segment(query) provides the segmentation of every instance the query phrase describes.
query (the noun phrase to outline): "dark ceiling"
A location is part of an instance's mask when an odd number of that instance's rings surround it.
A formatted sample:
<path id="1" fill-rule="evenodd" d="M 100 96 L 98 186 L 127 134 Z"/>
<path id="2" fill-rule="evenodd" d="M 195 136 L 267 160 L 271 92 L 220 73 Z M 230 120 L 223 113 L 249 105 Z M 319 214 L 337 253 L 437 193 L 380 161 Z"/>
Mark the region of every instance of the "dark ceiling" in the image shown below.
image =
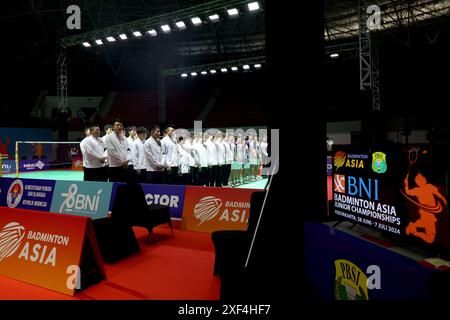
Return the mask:
<path id="1" fill-rule="evenodd" d="M 448 76 L 450 72 L 450 21 L 449 10 L 446 14 L 427 19 L 425 23 L 412 19 L 408 22 L 403 21 L 398 26 L 377 32 L 379 59 L 381 109 L 383 117 L 410 118 L 416 119 L 423 128 L 434 125 L 439 122 L 443 122 L 450 96 Z M 353 44 L 354 49 L 341 52 L 339 59 L 332 59 L 326 55 L 325 60 L 324 85 L 327 89 L 326 97 L 324 102 L 328 112 L 328 121 L 336 121 L 361 119 L 372 105 L 365 94 L 359 90 L 359 74 L 358 35 L 331 41 L 326 41 L 325 46 L 340 44 Z M 356 5 L 358 1 L 340 1 L 332 0 L 325 3 L 331 8 L 326 10 L 325 23 L 334 19 L 339 16 L 345 16 L 344 12 L 351 12 L 349 5 Z M 389 5 L 423 5 L 426 1 L 388 1 Z M 447 5 L 447 1 L 427 1 L 436 5 Z"/>
<path id="2" fill-rule="evenodd" d="M 6 78 L 4 99 L 0 100 L 0 109 L 4 111 L 19 108 L 30 108 L 41 90 L 49 90 L 49 94 L 56 95 L 56 60 L 58 52 L 57 39 L 75 33 L 92 31 L 104 27 L 120 24 L 175 11 L 212 1 L 184 0 L 96 0 L 83 1 L 65 0 L 56 1 L 44 0 L 21 0 L 8 3 L 0 12 L 0 30 L 2 30 L 2 40 L 0 44 L 0 58 L 3 74 Z M 86 49 L 81 46 L 67 48 L 69 80 L 68 85 L 68 95 L 100 95 L 110 90 L 144 90 L 157 88 L 157 70 L 161 64 L 165 68 L 202 64 L 265 55 L 265 22 L 264 1 L 259 1 L 263 8 L 256 14 L 243 15 L 236 19 L 224 19 L 219 23 L 173 32 L 153 38 L 148 36 L 141 39 L 130 39 L 125 42 Z M 81 31 L 67 31 L 66 20 L 69 16 L 66 12 L 67 6 L 76 4 L 81 8 Z"/>

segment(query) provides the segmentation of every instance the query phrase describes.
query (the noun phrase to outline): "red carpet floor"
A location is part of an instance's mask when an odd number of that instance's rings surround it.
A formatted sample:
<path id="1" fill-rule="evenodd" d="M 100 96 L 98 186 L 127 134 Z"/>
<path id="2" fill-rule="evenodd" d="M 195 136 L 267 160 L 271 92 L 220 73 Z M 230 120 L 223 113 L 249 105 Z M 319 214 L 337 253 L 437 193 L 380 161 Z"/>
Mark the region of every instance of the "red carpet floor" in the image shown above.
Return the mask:
<path id="1" fill-rule="evenodd" d="M 114 264 L 104 264 L 108 279 L 86 289 L 72 297 L 22 282 L 0 276 L 0 300 L 81 300 L 215 300 L 219 299 L 220 279 L 212 275 L 214 263 L 214 248 L 209 234 L 174 230 L 174 237 L 171 237 L 170 230 L 165 227 L 157 227 L 148 240 L 148 230 L 135 226 L 134 230 L 142 251 Z"/>

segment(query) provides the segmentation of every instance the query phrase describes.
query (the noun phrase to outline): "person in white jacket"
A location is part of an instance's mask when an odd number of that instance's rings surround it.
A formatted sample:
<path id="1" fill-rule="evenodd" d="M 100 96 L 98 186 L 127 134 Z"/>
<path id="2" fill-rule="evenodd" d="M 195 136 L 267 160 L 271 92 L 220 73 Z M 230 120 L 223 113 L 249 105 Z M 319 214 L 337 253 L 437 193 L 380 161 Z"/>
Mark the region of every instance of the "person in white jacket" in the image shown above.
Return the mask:
<path id="1" fill-rule="evenodd" d="M 104 155 L 104 145 L 103 140 L 99 137 L 100 133 L 99 125 L 92 125 L 88 128 L 90 135 L 83 139 L 80 144 L 80 147 L 83 158 L 84 181 L 107 181 L 108 177 L 105 165 L 104 167 L 106 158 Z"/>
<path id="2" fill-rule="evenodd" d="M 131 151 L 128 144 L 127 140 L 123 132 L 123 125 L 120 119 L 116 119 L 113 124 L 113 132 L 105 137 L 104 143 L 106 147 L 108 156 L 109 170 L 109 182 L 129 182 L 128 165 L 131 158 Z"/>
<path id="3" fill-rule="evenodd" d="M 214 186 L 215 184 L 217 173 L 217 159 L 216 148 L 214 143 L 212 140 L 213 136 L 206 132 L 205 132 L 204 136 L 205 140 L 204 145 L 206 149 L 207 153 L 207 161 L 208 165 L 207 178 L 207 186 Z"/>
<path id="4" fill-rule="evenodd" d="M 225 161 L 225 148 L 222 136 L 222 132 L 218 132 L 215 137 L 214 142 L 216 149 L 217 165 L 217 169 L 215 185 L 217 187 L 222 187 L 224 171 Z"/>
<path id="5" fill-rule="evenodd" d="M 155 125 L 150 128 L 150 137 L 145 141 L 144 146 L 144 152 L 146 161 L 147 179 L 147 183 L 158 184 L 164 184 L 164 173 L 165 167 L 163 163 L 162 156 L 161 143 L 159 139 L 160 133 L 160 126 Z"/>
<path id="6" fill-rule="evenodd" d="M 248 157 L 250 168 L 249 173 L 249 177 L 248 181 L 251 182 L 256 181 L 258 162 L 258 147 L 256 134 L 251 134 L 249 135 L 248 148 Z"/>
<path id="7" fill-rule="evenodd" d="M 263 135 L 261 138 L 260 147 L 261 153 L 261 157 L 262 167 L 265 168 L 269 167 L 270 166 L 269 161 L 268 148 L 267 135 Z"/>
<path id="8" fill-rule="evenodd" d="M 190 133 L 186 133 L 184 140 L 183 147 L 187 154 L 189 161 L 189 167 L 190 165 L 188 180 L 188 185 L 195 185 L 197 184 L 198 176 L 198 169 L 196 165 L 194 157 L 194 153 L 191 134 Z"/>
<path id="9" fill-rule="evenodd" d="M 176 142 L 174 140 L 175 136 L 174 135 L 174 128 L 170 126 L 165 129 L 165 135 L 161 142 L 162 157 L 162 161 L 164 165 L 167 169 L 166 174 L 166 183 L 175 185 L 178 184 L 178 163 L 177 165 L 178 157 L 178 150 Z"/>
<path id="10" fill-rule="evenodd" d="M 128 126 L 127 131 L 128 135 L 127 139 L 129 144 L 132 145 L 135 140 L 138 139 L 137 135 L 136 126 L 132 125 L 133 126 Z"/>
<path id="11" fill-rule="evenodd" d="M 237 185 L 237 173 L 238 171 L 236 159 L 236 146 L 237 136 L 233 135 L 230 135 L 230 140 L 229 140 L 231 151 L 232 162 L 230 170 L 230 181 L 229 186 L 233 187 Z"/>
<path id="12" fill-rule="evenodd" d="M 136 126 L 132 125 L 133 126 L 128 126 L 126 131 L 128 134 L 127 140 L 129 148 L 131 155 L 131 149 L 135 140 L 138 139 L 138 138 L 136 134 Z M 128 169 L 129 181 L 132 182 L 136 182 L 137 176 L 136 177 L 136 172 L 134 168 L 134 163 L 132 158 L 130 155 L 130 159 L 128 165 Z"/>
<path id="13" fill-rule="evenodd" d="M 193 154 L 196 165 L 196 169 L 198 170 L 198 174 L 197 178 L 196 185 L 201 186 L 209 186 L 209 180 L 207 179 L 208 169 L 208 160 L 207 151 L 205 146 L 203 142 L 203 135 L 200 131 L 196 136 L 193 145 Z"/>
<path id="14" fill-rule="evenodd" d="M 178 154 L 178 174 L 180 178 L 179 179 L 180 184 L 185 185 L 191 184 L 189 182 L 189 174 L 190 168 L 189 157 L 187 152 L 184 147 L 184 138 L 185 137 L 181 136 L 179 138 L 178 136 L 178 141 L 177 145 L 178 151 L 177 156 Z"/>
<path id="15" fill-rule="evenodd" d="M 227 133 L 224 140 L 225 152 L 225 159 L 224 172 L 222 182 L 223 180 L 222 185 L 225 186 L 229 186 L 230 182 L 228 181 L 230 180 L 231 168 L 234 158 L 234 156 L 232 144 L 233 135 L 231 135 Z"/>
<path id="16" fill-rule="evenodd" d="M 136 130 L 137 138 L 133 141 L 131 149 L 131 156 L 134 167 L 136 179 L 137 183 L 144 183 L 147 181 L 147 177 L 146 162 L 144 150 L 144 144 L 146 140 L 147 134 L 147 129 L 144 127 L 138 127 Z"/>
<path id="17" fill-rule="evenodd" d="M 235 164 L 236 175 L 235 178 L 235 186 L 239 185 L 242 183 L 243 177 L 243 168 L 245 153 L 245 144 L 244 139 L 240 134 L 237 138 L 236 143 Z"/>

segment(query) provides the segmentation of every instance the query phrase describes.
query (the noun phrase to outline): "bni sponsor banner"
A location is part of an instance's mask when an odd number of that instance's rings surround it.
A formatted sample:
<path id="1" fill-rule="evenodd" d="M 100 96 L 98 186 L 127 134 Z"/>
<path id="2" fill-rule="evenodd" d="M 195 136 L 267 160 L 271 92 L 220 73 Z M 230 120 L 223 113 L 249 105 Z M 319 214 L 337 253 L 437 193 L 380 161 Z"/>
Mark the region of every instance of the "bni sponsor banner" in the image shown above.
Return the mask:
<path id="1" fill-rule="evenodd" d="M 0 181 L 0 206 L 12 208 L 18 208 L 41 211 L 48 211 L 50 210 L 53 193 L 55 186 L 55 181 L 51 180 L 27 179 L 1 178 Z"/>
<path id="2" fill-rule="evenodd" d="M 217 230 L 246 230 L 248 226 L 248 219 L 250 212 L 250 200 L 251 194 L 256 191 L 253 189 L 216 188 L 212 187 L 199 187 L 187 186 L 186 191 L 183 211 L 182 226 L 183 230 L 196 231 L 210 233 Z"/>
<path id="3" fill-rule="evenodd" d="M 45 160 L 38 159 L 34 160 L 21 160 L 19 163 L 19 171 L 22 172 L 36 171 L 47 170 L 49 169 L 49 163 Z"/>
<path id="4" fill-rule="evenodd" d="M 50 212 L 70 214 L 89 217 L 93 219 L 98 219 L 107 217 L 113 184 L 105 182 L 95 182 L 85 181 L 81 182 L 69 181 L 56 181 L 55 189 Z"/>
<path id="5" fill-rule="evenodd" d="M 75 272 L 80 264 L 83 242 L 88 219 L 83 217 L 65 216 L 19 209 L 4 208 L 0 217 L 0 274 L 9 277 L 66 294 L 73 295 L 75 291 L 74 280 L 76 276 Z"/>
<path id="6" fill-rule="evenodd" d="M 144 192 L 147 204 L 150 205 L 154 204 L 159 205 L 169 206 L 169 213 L 172 218 L 182 218 L 184 200 L 185 198 L 185 186 L 171 185 L 145 184 L 141 184 Z M 117 188 L 117 187 L 123 183 L 114 183 L 109 209 L 112 210 Z"/>

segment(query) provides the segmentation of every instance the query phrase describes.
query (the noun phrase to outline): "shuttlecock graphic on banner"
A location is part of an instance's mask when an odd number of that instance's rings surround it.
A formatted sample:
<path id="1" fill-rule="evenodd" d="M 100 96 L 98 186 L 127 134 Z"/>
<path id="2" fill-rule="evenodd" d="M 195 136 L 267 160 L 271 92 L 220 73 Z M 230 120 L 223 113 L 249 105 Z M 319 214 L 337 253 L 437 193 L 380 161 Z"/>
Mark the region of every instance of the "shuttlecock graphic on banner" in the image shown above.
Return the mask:
<path id="1" fill-rule="evenodd" d="M 3 227 L 3 230 L 0 231 L 0 261 L 6 258 L 11 256 L 18 248 L 21 242 L 25 235 L 25 230 L 23 226 L 16 222 L 11 222 Z"/>
<path id="2" fill-rule="evenodd" d="M 341 151 L 339 151 L 335 153 L 334 160 L 334 164 L 336 168 L 336 170 L 343 166 L 345 162 L 346 158 L 346 153 Z"/>
<path id="3" fill-rule="evenodd" d="M 194 216 L 200 221 L 199 225 L 214 218 L 219 212 L 220 209 L 222 205 L 222 200 L 213 196 L 208 196 L 201 198 L 197 205 L 195 206 L 194 211 Z"/>

